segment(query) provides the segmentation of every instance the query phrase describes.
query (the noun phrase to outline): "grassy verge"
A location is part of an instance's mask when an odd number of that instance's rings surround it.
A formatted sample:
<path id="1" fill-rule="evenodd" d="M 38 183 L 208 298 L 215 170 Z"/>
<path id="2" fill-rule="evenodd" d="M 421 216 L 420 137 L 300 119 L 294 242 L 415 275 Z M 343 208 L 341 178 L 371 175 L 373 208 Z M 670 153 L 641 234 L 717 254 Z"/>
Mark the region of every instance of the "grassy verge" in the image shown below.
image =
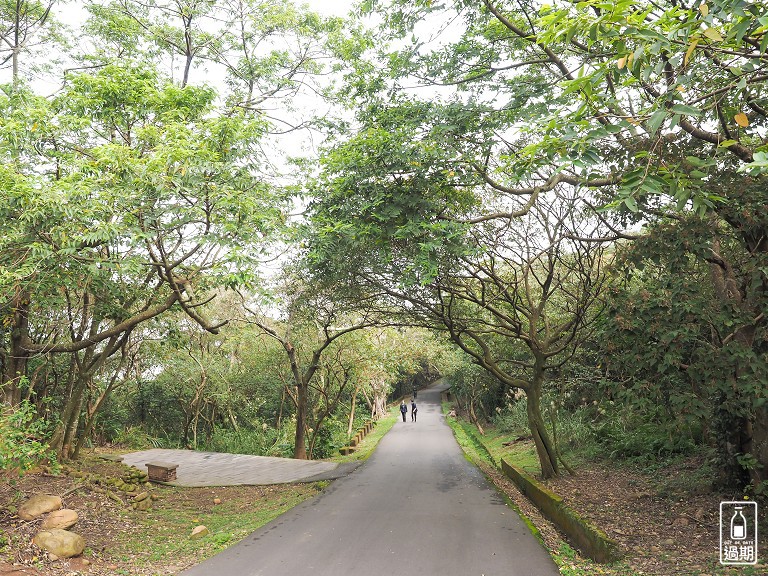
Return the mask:
<path id="1" fill-rule="evenodd" d="M 381 439 L 395 424 L 399 414 L 393 407 L 387 416 L 377 421 L 374 428 L 357 446 L 355 452 L 345 455 L 338 455 L 328 459 L 335 462 L 347 462 L 365 460 L 371 455 Z"/>

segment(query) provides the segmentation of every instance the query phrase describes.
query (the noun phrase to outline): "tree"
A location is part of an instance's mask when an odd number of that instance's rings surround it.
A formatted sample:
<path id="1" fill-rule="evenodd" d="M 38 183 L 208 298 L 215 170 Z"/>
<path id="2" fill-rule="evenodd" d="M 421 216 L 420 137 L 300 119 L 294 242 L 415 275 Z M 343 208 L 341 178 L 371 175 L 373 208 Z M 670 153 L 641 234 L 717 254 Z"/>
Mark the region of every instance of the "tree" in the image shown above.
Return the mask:
<path id="1" fill-rule="evenodd" d="M 73 353 L 104 342 L 112 353 L 120 348 L 119 342 L 138 324 L 178 306 L 205 328 L 215 332 L 222 322 L 206 320 L 201 312 L 203 297 L 213 286 L 240 284 L 247 278 L 234 268 L 256 261 L 268 235 L 282 222 L 279 198 L 258 178 L 258 160 L 253 148 L 263 133 L 262 124 L 239 115 L 210 117 L 215 93 L 206 88 L 159 86 L 161 80 L 152 69 L 109 66 L 94 74 L 79 74 L 53 106 L 31 99 L 40 108 L 27 107 L 17 91 L 1 102 L 16 123 L 5 132 L 7 152 L 15 154 L 16 163 L 6 166 L 6 175 L 12 182 L 3 198 L 3 216 L 15 224 L 0 248 L 6 273 L 3 293 L 17 294 L 7 306 L 13 338 L 4 363 L 6 398 L 17 402 L 19 392 L 14 383 L 30 353 Z M 59 307 L 49 333 L 36 334 L 29 324 L 37 313 L 47 320 L 50 307 Z M 34 142 L 14 153 L 14 134 L 26 122 Z M 56 129 L 41 128 L 42 121 Z"/>
<path id="2" fill-rule="evenodd" d="M 38 0 L 4 0 L 0 5 L 0 21 L 3 25 L 0 29 L 0 68 L 10 66 L 12 84 L 17 84 L 22 78 L 22 61 L 21 57 L 23 53 L 35 54 L 40 52 L 42 47 L 53 42 L 56 38 L 60 28 L 53 20 L 51 13 L 58 0 L 51 0 L 43 2 Z"/>
<path id="3" fill-rule="evenodd" d="M 91 396 L 103 381 L 105 367 L 154 319 L 181 313 L 214 335 L 228 320 L 227 313 L 211 312 L 210 300 L 221 296 L 222 289 L 254 285 L 260 260 L 284 225 L 290 200 L 286 185 L 275 181 L 274 133 L 285 131 L 277 122 L 297 123 L 291 100 L 308 88 L 317 90 L 325 67 L 323 42 L 342 24 L 293 6 L 243 0 L 222 1 L 136 2 L 88 2 L 89 19 L 80 30 L 88 42 L 60 53 L 76 63 L 68 70 L 52 59 L 42 81 L 64 85 L 54 97 L 40 97 L 30 86 L 32 68 L 19 66 L 19 55 L 32 49 L 35 39 L 45 42 L 57 37 L 56 2 L 7 2 L 0 12 L 6 24 L 2 37 L 14 80 L 1 93 L 0 152 L 3 157 L 0 216 L 10 223 L 0 243 L 0 364 L 4 399 L 15 405 L 25 396 L 41 405 L 46 394 L 67 394 L 53 403 L 63 415 L 53 442 L 68 456 L 78 429 L 89 428 L 112 387 L 106 383 L 103 395 Z M 212 71 L 222 90 L 195 83 L 195 72 Z"/>
<path id="4" fill-rule="evenodd" d="M 443 151 L 417 140 L 396 141 L 407 133 L 407 127 L 398 133 L 370 130 L 328 154 L 326 175 L 320 186 L 326 195 L 314 204 L 315 234 L 312 245 L 315 264 L 320 270 L 369 293 L 381 293 L 400 303 L 404 321 L 441 330 L 463 351 L 507 387 L 523 388 L 528 396 L 528 418 L 545 478 L 559 474 L 557 453 L 541 415 L 540 402 L 546 371 L 565 361 L 591 333 L 606 281 L 606 257 L 598 218 L 588 218 L 588 205 L 567 194 L 540 196 L 535 203 L 506 198 L 478 185 L 461 190 L 444 183 L 450 172 L 440 166 L 446 159 Z M 510 341 L 517 341 L 528 347 L 529 357 L 515 360 L 508 353 Z M 379 136 L 396 145 L 382 147 Z"/>
<path id="5" fill-rule="evenodd" d="M 600 195 L 603 206 L 623 212 L 625 221 L 685 213 L 716 218 L 738 237 L 748 261 L 725 261 L 713 238 L 710 248 L 719 257 L 710 258 L 713 285 L 732 288 L 713 292 L 723 308 L 735 311 L 732 321 L 740 326 L 734 337 L 759 358 L 766 352 L 764 303 L 768 279 L 750 272 L 763 266 L 768 248 L 764 214 L 766 155 L 764 90 L 768 79 L 762 72 L 768 38 L 762 18 L 767 6 L 763 3 L 706 1 L 690 7 L 678 2 L 554 2 L 546 4 L 498 1 L 444 3 L 392 1 L 363 3 L 364 10 L 378 14 L 382 25 L 376 35 L 378 50 L 370 50 L 349 75 L 348 92 L 354 96 L 362 135 L 389 123 L 398 110 L 412 110 L 404 122 L 416 142 L 396 141 L 400 154 L 422 164 L 399 167 L 399 175 L 414 185 L 428 181 L 438 196 L 447 191 L 457 203 L 460 191 L 481 183 L 498 195 L 523 199 L 519 212 L 524 212 L 546 192 L 568 183 L 589 196 Z M 753 467 L 753 481 L 765 479 L 768 415 L 756 404 L 741 419 L 745 434 L 760 439 L 749 450 L 760 463 Z M 441 219 L 410 218 L 409 235 L 433 232 L 454 214 L 437 211 Z M 420 193 L 416 202 L 398 197 L 394 205 L 415 215 L 430 200 Z M 497 212 L 491 203 L 476 209 L 481 217 Z M 734 382 L 749 367 L 735 365 Z M 444 242 L 450 235 L 438 233 L 435 242 Z M 377 54 L 384 65 L 370 66 Z"/>
<path id="6" fill-rule="evenodd" d="M 345 300 L 338 295 L 332 296 L 327 286 L 305 284 L 295 271 L 285 270 L 282 282 L 281 297 L 284 317 L 282 321 L 270 318 L 269 314 L 246 305 L 247 321 L 257 326 L 282 346 L 288 358 L 292 378 L 290 392 L 296 411 L 296 429 L 294 447 L 294 458 L 305 459 L 311 456 L 311 450 L 307 452 L 305 437 L 310 428 L 308 421 L 310 407 L 310 390 L 316 375 L 322 376 L 323 360 L 332 350 L 332 346 L 349 334 L 376 325 L 379 321 L 376 311 L 368 309 L 364 300 Z M 333 411 L 336 402 L 328 402 L 327 390 L 324 385 L 315 386 L 326 398 L 326 415 Z M 348 378 L 342 378 L 343 385 L 339 390 L 349 384 Z M 318 421 L 313 429 L 317 431 Z"/>

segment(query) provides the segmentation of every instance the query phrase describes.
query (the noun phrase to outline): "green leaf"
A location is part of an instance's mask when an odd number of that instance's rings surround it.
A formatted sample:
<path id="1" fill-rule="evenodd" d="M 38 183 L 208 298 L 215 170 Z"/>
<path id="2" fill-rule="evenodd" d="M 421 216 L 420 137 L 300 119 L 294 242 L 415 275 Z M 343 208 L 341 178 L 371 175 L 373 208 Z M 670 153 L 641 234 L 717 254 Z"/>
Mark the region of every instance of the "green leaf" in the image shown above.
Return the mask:
<path id="1" fill-rule="evenodd" d="M 722 34 L 716 29 L 711 27 L 706 29 L 703 33 L 704 36 L 711 40 L 715 42 L 722 42 L 723 38 Z"/>
<path id="2" fill-rule="evenodd" d="M 653 114 L 646 124 L 646 129 L 652 136 L 655 135 L 667 116 L 667 112 L 663 109 L 659 109 Z"/>
<path id="3" fill-rule="evenodd" d="M 683 104 L 678 103 L 671 106 L 671 109 L 673 113 L 685 115 L 700 117 L 703 113 L 701 109 L 691 106 Z"/>

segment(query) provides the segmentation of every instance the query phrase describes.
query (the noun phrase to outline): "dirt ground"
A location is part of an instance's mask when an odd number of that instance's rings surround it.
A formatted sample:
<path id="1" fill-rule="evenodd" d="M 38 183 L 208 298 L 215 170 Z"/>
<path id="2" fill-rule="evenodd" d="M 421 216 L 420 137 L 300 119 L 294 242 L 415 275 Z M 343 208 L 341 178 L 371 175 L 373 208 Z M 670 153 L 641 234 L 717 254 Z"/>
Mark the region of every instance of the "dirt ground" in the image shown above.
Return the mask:
<path id="1" fill-rule="evenodd" d="M 40 471 L 29 474 L 13 483 L 0 478 L 0 576 L 72 576 L 78 574 L 94 576 L 174 574 L 198 560 L 194 553 L 162 559 L 147 567 L 146 558 L 139 562 L 118 543 L 131 538 L 140 540 L 147 525 L 142 525 L 139 514 L 109 497 L 102 484 L 93 483 L 93 477 L 119 476 L 125 468 L 120 464 L 90 459 L 85 470 L 89 476 L 54 475 Z M 651 475 L 625 468 L 610 468 L 604 465 L 582 466 L 576 473 L 548 483 L 550 488 L 564 497 L 573 508 L 617 541 L 626 553 L 623 571 L 606 568 L 578 571 L 579 559 L 575 557 L 573 574 L 624 574 L 628 568 L 635 574 L 674 576 L 701 574 L 749 574 L 736 568 L 729 572 L 718 566 L 719 502 L 730 497 L 704 490 L 694 494 L 687 493 L 686 477 L 694 472 L 698 463 L 693 460 Z M 35 493 L 63 494 L 65 506 L 77 510 L 80 515 L 76 530 L 87 537 L 88 547 L 83 557 L 52 561 L 47 554 L 30 543 L 41 521 L 21 521 L 15 513 L 24 498 Z M 536 525 L 549 548 L 558 553 L 562 540 L 556 531 L 498 470 L 485 466 L 484 471 Z M 158 491 L 173 490 L 173 498 L 161 495 L 160 504 L 172 515 L 192 514 L 213 506 L 210 489 L 174 489 L 160 487 Z M 274 491 L 299 489 L 291 486 L 276 487 L 235 487 L 216 489 L 222 499 L 240 502 L 242 507 L 258 506 L 258 500 L 276 496 Z M 762 564 L 750 574 L 768 574 L 768 567 Z M 760 556 L 764 559 L 768 546 L 763 537 Z"/>
<path id="2" fill-rule="evenodd" d="M 0 576 L 112 576 L 119 575 L 142 576 L 172 575 L 200 561 L 213 552 L 203 549 L 182 549 L 155 561 L 147 561 L 151 552 L 150 535 L 156 542 L 158 533 L 179 539 L 179 519 L 191 519 L 211 513 L 217 505 L 213 498 L 225 502 L 228 509 L 245 514 L 257 514 L 260 509 L 275 506 L 299 492 L 305 495 L 317 493 L 315 485 L 240 486 L 209 488 L 182 488 L 154 485 L 150 491 L 158 496 L 151 522 L 141 511 L 132 510 L 130 506 L 132 495 L 115 490 L 104 483 L 104 479 L 121 477 L 128 468 L 122 464 L 91 458 L 78 467 L 74 475 L 57 475 L 36 471 L 12 482 L 0 477 Z M 86 537 L 87 547 L 83 556 L 69 559 L 51 559 L 47 553 L 33 544 L 32 539 L 39 529 L 41 520 L 23 521 L 16 514 L 19 505 L 29 496 L 39 493 L 61 495 L 65 508 L 77 510 L 79 517 L 77 524 L 72 530 Z M 184 524 L 182 540 L 188 540 L 189 527 Z"/>

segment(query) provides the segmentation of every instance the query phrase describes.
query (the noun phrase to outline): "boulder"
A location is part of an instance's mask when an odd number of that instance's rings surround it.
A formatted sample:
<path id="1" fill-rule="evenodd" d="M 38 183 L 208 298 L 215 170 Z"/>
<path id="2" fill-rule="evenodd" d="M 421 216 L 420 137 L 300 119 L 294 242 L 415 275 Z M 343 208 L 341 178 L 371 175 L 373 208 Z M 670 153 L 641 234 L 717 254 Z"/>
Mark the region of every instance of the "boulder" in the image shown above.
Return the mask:
<path id="1" fill-rule="evenodd" d="M 49 530 L 44 530 L 40 532 L 34 537 L 33 542 L 39 547 L 60 558 L 68 558 L 81 555 L 85 548 L 85 541 L 83 537 L 75 533 L 64 530 L 54 528 Z"/>
<path id="2" fill-rule="evenodd" d="M 61 509 L 49 513 L 44 519 L 41 525 L 42 529 L 58 528 L 64 530 L 68 529 L 76 524 L 78 520 L 78 515 L 76 511 L 69 509 Z"/>
<path id="3" fill-rule="evenodd" d="M 202 538 L 210 533 L 208 529 L 203 525 L 199 525 L 194 528 L 189 538 L 194 540 Z"/>
<path id="4" fill-rule="evenodd" d="M 33 496 L 19 507 L 18 516 L 23 520 L 32 520 L 45 514 L 62 508 L 62 499 L 57 496 L 40 494 Z"/>

